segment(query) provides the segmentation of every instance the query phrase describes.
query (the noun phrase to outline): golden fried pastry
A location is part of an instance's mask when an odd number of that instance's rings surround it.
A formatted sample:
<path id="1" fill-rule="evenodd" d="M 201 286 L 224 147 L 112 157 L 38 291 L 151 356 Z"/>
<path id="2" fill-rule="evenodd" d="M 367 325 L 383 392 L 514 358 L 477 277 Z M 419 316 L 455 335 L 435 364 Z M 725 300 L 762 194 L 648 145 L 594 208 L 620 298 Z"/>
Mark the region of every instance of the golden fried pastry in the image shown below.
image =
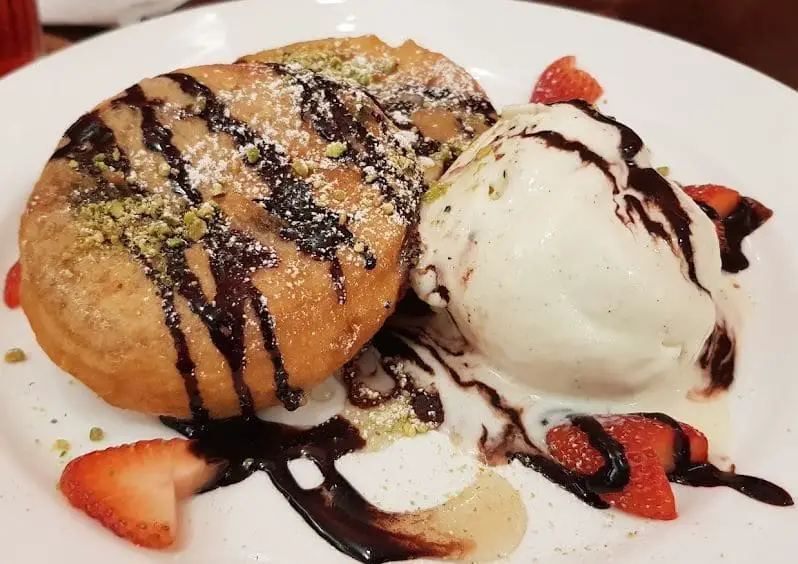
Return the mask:
<path id="1" fill-rule="evenodd" d="M 111 404 L 147 413 L 202 417 L 233 416 L 281 401 L 290 410 L 303 404 L 302 390 L 318 384 L 355 355 L 391 314 L 407 273 L 419 197 L 423 190 L 422 173 L 413 151 L 400 141 L 396 127 L 363 91 L 296 66 L 239 64 L 197 67 L 144 80 L 80 118 L 69 128 L 35 187 L 21 222 L 22 304 L 41 345 L 55 363 L 78 378 Z"/>
<path id="2" fill-rule="evenodd" d="M 480 86 L 467 72 L 442 54 L 430 51 L 409 40 L 397 47 L 391 47 L 374 35 L 340 39 L 325 39 L 293 44 L 243 57 L 241 62 L 269 62 L 296 63 L 326 75 L 345 79 L 363 86 L 398 126 L 407 132 L 408 138 L 419 155 L 433 159 L 426 162 L 427 181 L 435 180 L 477 135 L 492 125 L 496 118 L 495 110 Z"/>

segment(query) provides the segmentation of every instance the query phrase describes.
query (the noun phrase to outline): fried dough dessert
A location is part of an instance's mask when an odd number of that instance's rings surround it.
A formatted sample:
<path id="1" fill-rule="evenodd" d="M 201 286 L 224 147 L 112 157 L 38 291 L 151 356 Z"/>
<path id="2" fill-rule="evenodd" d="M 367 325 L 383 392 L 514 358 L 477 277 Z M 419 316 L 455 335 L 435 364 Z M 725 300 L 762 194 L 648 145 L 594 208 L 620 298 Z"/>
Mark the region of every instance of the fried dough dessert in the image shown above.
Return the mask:
<path id="1" fill-rule="evenodd" d="M 42 347 L 57 365 L 75 376 L 110 404 L 146 413 L 198 418 L 234 416 L 278 402 L 293 410 L 303 403 L 303 391 L 322 381 L 358 353 L 389 316 L 406 281 L 423 181 L 417 158 L 397 134 L 399 130 L 364 91 L 292 64 L 238 64 L 196 67 L 144 80 L 80 118 L 69 128 L 36 185 L 21 222 L 22 305 Z"/>
<path id="2" fill-rule="evenodd" d="M 392 47 L 373 35 L 340 39 L 333 38 L 297 43 L 243 57 L 240 62 L 271 62 L 300 64 L 316 72 L 361 85 L 406 134 L 417 153 L 430 160 L 425 162 L 427 182 L 435 181 L 456 157 L 470 144 L 472 140 L 495 122 L 496 112 L 480 85 L 463 69 L 442 54 L 430 51 L 409 40 L 396 47 Z"/>

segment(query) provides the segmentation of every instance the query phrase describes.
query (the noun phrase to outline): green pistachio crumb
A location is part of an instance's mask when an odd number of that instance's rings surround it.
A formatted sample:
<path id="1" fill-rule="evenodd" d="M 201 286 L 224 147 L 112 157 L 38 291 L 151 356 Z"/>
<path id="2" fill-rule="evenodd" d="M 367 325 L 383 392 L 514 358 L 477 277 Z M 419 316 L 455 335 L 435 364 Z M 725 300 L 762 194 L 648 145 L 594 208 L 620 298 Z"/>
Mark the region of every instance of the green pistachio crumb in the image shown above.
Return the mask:
<path id="1" fill-rule="evenodd" d="M 207 234 L 208 230 L 207 223 L 203 220 L 198 218 L 187 227 L 187 234 L 190 239 L 197 241 L 201 239 Z"/>
<path id="2" fill-rule="evenodd" d="M 108 210 L 111 215 L 112 216 L 117 219 L 121 218 L 125 214 L 124 206 L 121 201 L 116 200 L 109 203 L 109 208 Z"/>
<path id="3" fill-rule="evenodd" d="M 445 183 L 441 182 L 432 182 L 429 187 L 427 191 L 422 195 L 421 200 L 423 203 L 428 204 L 433 202 L 441 197 L 445 195 L 448 190 L 449 186 Z"/>
<path id="4" fill-rule="evenodd" d="M 380 207 L 381 211 L 386 215 L 391 215 L 395 212 L 395 207 L 393 203 L 389 202 L 384 202 Z"/>
<path id="5" fill-rule="evenodd" d="M 166 240 L 166 243 L 167 247 L 172 248 L 178 248 L 184 245 L 184 241 L 182 238 L 176 237 L 171 237 Z"/>
<path id="6" fill-rule="evenodd" d="M 258 162 L 261 158 L 261 153 L 258 147 L 252 146 L 247 149 L 245 153 L 247 160 L 250 164 L 254 164 Z"/>
<path id="7" fill-rule="evenodd" d="M 96 161 L 94 164 L 96 169 L 100 172 L 102 173 L 106 173 L 110 172 L 110 169 L 107 164 L 103 161 Z"/>
<path id="8" fill-rule="evenodd" d="M 71 448 L 71 445 L 69 441 L 65 439 L 56 439 L 53 444 L 51 450 L 58 453 L 59 457 L 63 457 L 68 453 Z"/>
<path id="9" fill-rule="evenodd" d="M 76 170 L 79 168 L 79 164 L 77 160 L 72 159 L 68 161 L 68 165 L 72 170 Z"/>
<path id="10" fill-rule="evenodd" d="M 161 177 L 165 178 L 169 176 L 171 171 L 171 168 L 167 162 L 163 162 L 159 164 L 158 169 L 158 173 Z"/>
<path id="11" fill-rule="evenodd" d="M 183 216 L 183 222 L 184 226 L 188 227 L 199 219 L 195 211 L 189 210 Z"/>
<path id="12" fill-rule="evenodd" d="M 305 161 L 300 159 L 295 159 L 297 160 L 292 161 L 292 168 L 295 174 L 300 177 L 303 178 L 307 177 L 310 173 L 310 168 Z"/>
<path id="13" fill-rule="evenodd" d="M 102 428 L 98 427 L 92 427 L 89 432 L 89 438 L 92 442 L 96 442 L 104 440 L 104 432 Z"/>
<path id="14" fill-rule="evenodd" d="M 222 184 L 218 182 L 214 182 L 212 185 L 211 189 L 211 193 L 213 197 L 221 196 L 225 194 L 225 192 L 224 188 Z"/>
<path id="15" fill-rule="evenodd" d="M 670 170 L 668 166 L 660 166 L 662 167 L 657 167 L 656 170 L 661 176 L 665 177 L 669 176 L 670 172 Z"/>
<path id="16" fill-rule="evenodd" d="M 114 148 L 112 154 L 112 159 L 115 161 L 119 161 L 121 157 L 121 153 L 119 149 L 120 148 Z"/>
<path id="17" fill-rule="evenodd" d="M 196 213 L 197 216 L 203 219 L 208 219 L 212 217 L 215 213 L 215 209 L 214 205 L 209 202 L 203 202 L 197 210 Z"/>
<path id="18" fill-rule="evenodd" d="M 207 103 L 207 99 L 203 96 L 199 96 L 196 100 L 193 106 L 193 112 L 196 114 L 200 114 L 206 109 Z"/>
<path id="19" fill-rule="evenodd" d="M 11 348 L 5 352 L 4 358 L 5 362 L 10 363 L 17 363 L 25 361 L 27 358 L 26 353 L 20 348 Z"/>
<path id="20" fill-rule="evenodd" d="M 346 193 L 343 189 L 337 189 L 332 192 L 332 198 L 338 202 L 343 201 L 346 197 Z"/>
<path id="21" fill-rule="evenodd" d="M 103 153 L 97 153 L 93 158 L 93 162 L 96 163 L 105 162 L 107 156 Z"/>
<path id="22" fill-rule="evenodd" d="M 330 158 L 338 158 L 342 156 L 347 150 L 347 144 L 344 142 L 339 142 L 335 141 L 328 144 L 325 151 L 325 155 Z"/>
<path id="23" fill-rule="evenodd" d="M 379 68 L 380 72 L 386 75 L 391 74 L 397 70 L 398 66 L 398 59 L 391 57 L 386 57 L 380 65 Z"/>

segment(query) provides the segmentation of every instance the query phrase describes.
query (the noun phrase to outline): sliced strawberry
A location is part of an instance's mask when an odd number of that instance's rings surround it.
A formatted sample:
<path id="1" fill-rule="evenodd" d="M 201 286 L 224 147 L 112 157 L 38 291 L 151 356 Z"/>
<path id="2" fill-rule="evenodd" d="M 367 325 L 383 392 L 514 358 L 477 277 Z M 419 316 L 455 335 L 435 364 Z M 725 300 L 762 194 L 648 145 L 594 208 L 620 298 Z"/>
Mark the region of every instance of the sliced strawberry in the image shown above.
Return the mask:
<path id="1" fill-rule="evenodd" d="M 177 502 L 190 496 L 209 484 L 218 475 L 219 465 L 210 463 L 192 452 L 190 442 L 182 439 L 167 440 L 149 440 L 93 452 L 71 461 L 63 471 L 59 485 L 61 491 L 73 506 L 85 512 L 116 534 L 138 545 L 151 548 L 167 548 L 175 542 L 177 525 Z"/>
<path id="2" fill-rule="evenodd" d="M 675 469 L 675 442 L 676 434 L 671 426 L 662 421 L 639 415 L 597 417 L 602 429 L 623 447 L 630 469 L 629 482 L 621 492 L 600 493 L 602 499 L 624 511 L 653 519 L 668 520 L 676 518 L 675 502 L 666 473 Z M 604 467 L 605 461 L 601 453 L 591 445 L 587 434 L 574 425 L 567 424 L 553 428 L 548 432 L 546 440 L 551 456 L 568 469 L 587 476 L 594 475 Z M 706 461 L 708 447 L 706 437 L 689 425 L 679 424 L 688 440 L 690 451 L 690 461 L 695 463 Z"/>
<path id="3" fill-rule="evenodd" d="M 20 304 L 20 294 L 21 272 L 20 264 L 17 260 L 9 270 L 6 276 L 4 290 L 4 301 L 8 308 L 17 308 Z"/>
<path id="4" fill-rule="evenodd" d="M 741 202 L 741 196 L 737 191 L 724 186 L 713 184 L 706 184 L 702 185 L 693 185 L 684 187 L 684 191 L 694 200 L 698 202 L 703 203 L 716 211 L 721 219 L 726 217 L 734 211 Z"/>
<path id="5" fill-rule="evenodd" d="M 530 101 L 540 103 L 552 103 L 573 100 L 583 100 L 593 105 L 603 94 L 603 90 L 598 81 L 585 71 L 577 68 L 575 56 L 565 56 L 555 61 L 548 66 L 538 80 L 531 95 Z"/>

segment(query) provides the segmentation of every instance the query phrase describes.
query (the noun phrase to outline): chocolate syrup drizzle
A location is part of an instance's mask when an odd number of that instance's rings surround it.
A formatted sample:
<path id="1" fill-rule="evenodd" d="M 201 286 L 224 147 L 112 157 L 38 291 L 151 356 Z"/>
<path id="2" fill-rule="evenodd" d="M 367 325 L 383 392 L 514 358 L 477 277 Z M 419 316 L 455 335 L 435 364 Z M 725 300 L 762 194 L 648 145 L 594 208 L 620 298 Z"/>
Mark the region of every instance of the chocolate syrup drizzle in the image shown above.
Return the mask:
<path id="1" fill-rule="evenodd" d="M 620 134 L 619 149 L 628 169 L 628 185 L 643 197 L 642 199 L 630 194 L 623 194 L 627 214 L 629 218 L 638 217 L 651 236 L 663 240 L 676 252 L 677 246 L 686 264 L 688 278 L 703 292 L 710 293 L 698 279 L 694 256 L 694 250 L 691 238 L 692 232 L 691 226 L 692 222 L 669 182 L 654 169 L 641 167 L 634 161 L 644 146 L 642 140 L 632 129 L 601 113 L 582 100 L 573 100 L 565 103 L 579 109 L 595 120 L 615 127 Z M 619 188 L 607 161 L 580 142 L 565 139 L 562 135 L 552 131 L 524 132 L 525 136 L 542 138 L 548 145 L 564 151 L 575 152 L 585 161 L 595 165 L 608 177 L 613 185 L 613 195 L 619 195 Z M 650 217 L 644 204 L 654 207 L 661 212 L 673 235 L 669 235 L 666 227 Z M 616 215 L 620 214 L 616 206 Z"/>
<path id="2" fill-rule="evenodd" d="M 723 270 L 732 273 L 736 273 L 746 269 L 750 265 L 749 261 L 742 251 L 742 243 L 745 238 L 764 224 L 772 215 L 772 211 L 754 199 L 747 197 L 742 197 L 738 206 L 725 218 L 721 218 L 716 210 L 703 202 L 696 202 L 710 219 L 717 225 L 719 224 L 723 234 L 721 241 L 721 257 Z"/>
<path id="3" fill-rule="evenodd" d="M 341 156 L 344 161 L 353 162 L 359 166 L 364 177 L 374 176 L 370 183 L 379 189 L 385 198 L 393 203 L 400 216 L 408 219 L 414 217 L 419 196 L 424 190 L 420 176 L 415 177 L 395 162 L 397 155 L 411 160 L 413 155 L 401 146 L 396 138 L 389 134 L 389 122 L 381 111 L 369 111 L 369 118 L 375 121 L 384 139 L 382 143 L 365 126 L 346 105 L 341 95 L 347 91 L 354 96 L 362 94 L 359 103 L 370 99 L 363 93 L 349 89 L 345 85 L 297 66 L 272 63 L 262 64 L 289 78 L 291 83 L 300 88 L 300 110 L 303 117 L 324 140 L 346 142 L 348 150 Z M 389 156 L 394 153 L 394 160 Z"/>
<path id="4" fill-rule="evenodd" d="M 673 466 L 667 475 L 670 482 L 697 487 L 729 487 L 753 499 L 775 506 L 790 506 L 794 504 L 792 497 L 782 488 L 760 478 L 737 474 L 732 471 L 723 471 L 709 463 L 692 463 L 689 438 L 678 422 L 672 418 L 662 413 L 635 413 L 629 415 L 642 417 L 657 421 L 670 427 L 674 431 Z M 605 461 L 604 467 L 588 478 L 592 488 L 598 493 L 616 492 L 622 490 L 629 482 L 630 477 L 628 461 L 623 447 L 609 435 L 595 417 L 584 415 L 574 415 L 569 417 L 570 422 L 586 434 L 591 445 L 600 452 Z"/>
<path id="5" fill-rule="evenodd" d="M 382 524 L 389 523 L 394 516 L 380 510 L 363 498 L 336 469 L 335 462 L 346 454 L 362 449 L 365 443 L 356 428 L 343 418 L 337 416 L 314 428 L 302 429 L 262 420 L 254 416 L 220 420 L 184 421 L 166 417 L 161 418 L 164 424 L 192 440 L 197 453 L 210 461 L 224 461 L 223 470 L 218 479 L 207 487 L 206 491 L 240 482 L 256 471 L 266 472 L 274 485 L 306 522 L 323 538 L 335 548 L 354 559 L 366 563 L 379 563 L 427 557 L 436 558 L 445 556 L 452 548 L 424 541 L 413 535 L 404 535 L 391 532 Z M 322 485 L 304 490 L 296 481 L 289 468 L 289 462 L 303 457 L 313 461 L 323 475 Z"/>
<path id="6" fill-rule="evenodd" d="M 379 362 L 383 370 L 393 381 L 393 387 L 387 392 L 379 392 L 369 387 L 363 380 L 363 375 L 359 372 L 357 359 L 347 364 L 343 370 L 344 380 L 347 386 L 347 393 L 350 403 L 362 409 L 374 408 L 384 404 L 404 393 L 408 395 L 410 403 L 416 416 L 420 421 L 431 423 L 437 428 L 444 420 L 444 412 L 440 397 L 435 388 L 427 389 L 418 386 L 412 376 L 403 369 L 403 362 L 408 361 L 430 375 L 434 375 L 434 369 L 419 356 L 414 349 L 407 344 L 395 333 L 383 330 L 377 333 L 371 343 L 379 357 Z"/>
<path id="7" fill-rule="evenodd" d="M 699 365 L 710 378 L 709 386 L 702 392 L 709 397 L 717 391 L 729 389 L 734 380 L 735 358 L 735 341 L 733 336 L 728 330 L 724 323 L 717 323 L 706 342 L 699 358 Z"/>

